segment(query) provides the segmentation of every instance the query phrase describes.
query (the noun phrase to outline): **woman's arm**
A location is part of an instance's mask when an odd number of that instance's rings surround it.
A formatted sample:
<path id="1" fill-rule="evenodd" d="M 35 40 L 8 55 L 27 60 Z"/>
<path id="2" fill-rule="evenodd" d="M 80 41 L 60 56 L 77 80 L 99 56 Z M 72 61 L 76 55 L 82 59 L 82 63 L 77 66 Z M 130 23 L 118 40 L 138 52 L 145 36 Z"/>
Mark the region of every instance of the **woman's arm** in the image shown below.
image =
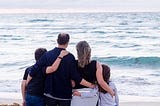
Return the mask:
<path id="1" fill-rule="evenodd" d="M 95 85 L 89 82 L 84 79 L 82 79 L 80 83 L 80 84 L 89 88 L 94 88 L 95 86 Z"/>
<path id="2" fill-rule="evenodd" d="M 102 67 L 100 63 L 98 61 L 96 65 L 97 68 L 96 75 L 98 83 L 102 88 L 112 95 L 112 98 L 114 96 L 114 92 L 104 80 L 103 78 L 102 71 Z"/>
<path id="3" fill-rule="evenodd" d="M 60 63 L 64 56 L 66 56 L 69 52 L 65 50 L 62 50 L 59 56 L 58 56 L 56 60 L 52 65 L 53 66 L 48 66 L 46 70 L 46 74 L 52 73 L 52 72 L 56 71 L 59 66 Z M 30 74 L 28 74 L 27 81 L 26 80 L 26 85 L 28 85 L 28 84 L 32 78 Z"/>
<path id="4" fill-rule="evenodd" d="M 66 56 L 69 52 L 65 50 L 62 50 L 60 54 L 53 64 L 51 65 L 53 66 L 48 66 L 46 70 L 46 74 L 48 74 L 56 71 L 60 64 L 60 63 L 64 56 Z"/>
<path id="5" fill-rule="evenodd" d="M 83 98 L 91 97 L 98 96 L 98 88 L 96 87 L 93 89 L 89 89 L 85 91 L 83 91 L 73 90 L 73 96 L 81 96 Z"/>

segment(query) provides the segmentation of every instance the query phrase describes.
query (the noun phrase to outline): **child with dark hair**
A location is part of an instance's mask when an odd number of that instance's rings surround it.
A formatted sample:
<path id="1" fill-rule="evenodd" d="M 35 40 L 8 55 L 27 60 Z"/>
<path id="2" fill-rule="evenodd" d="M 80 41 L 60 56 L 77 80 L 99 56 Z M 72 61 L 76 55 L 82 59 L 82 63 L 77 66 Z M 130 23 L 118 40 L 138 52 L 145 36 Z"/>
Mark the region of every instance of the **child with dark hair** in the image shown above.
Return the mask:
<path id="1" fill-rule="evenodd" d="M 33 66 L 29 67 L 25 70 L 25 71 L 22 82 L 21 87 L 22 95 L 23 103 L 22 101 L 22 106 L 42 106 L 46 105 L 44 103 L 44 99 L 43 95 L 44 91 L 44 87 L 45 75 L 46 67 L 43 67 L 35 77 L 28 83 L 27 87 L 26 88 L 27 77 L 30 71 L 30 68 Z M 38 61 L 45 52 L 46 52 L 48 51 L 44 48 L 39 48 L 35 50 L 35 60 Z"/>
<path id="2" fill-rule="evenodd" d="M 115 94 L 115 96 L 113 96 L 113 97 L 100 86 L 99 87 L 99 106 L 119 106 L 119 99 L 117 91 L 115 84 L 111 81 L 110 80 L 110 69 L 107 65 L 103 64 L 102 63 L 102 67 L 103 71 L 102 70 L 103 77 L 105 81 L 109 86 L 110 86 L 111 90 L 112 88 Z"/>

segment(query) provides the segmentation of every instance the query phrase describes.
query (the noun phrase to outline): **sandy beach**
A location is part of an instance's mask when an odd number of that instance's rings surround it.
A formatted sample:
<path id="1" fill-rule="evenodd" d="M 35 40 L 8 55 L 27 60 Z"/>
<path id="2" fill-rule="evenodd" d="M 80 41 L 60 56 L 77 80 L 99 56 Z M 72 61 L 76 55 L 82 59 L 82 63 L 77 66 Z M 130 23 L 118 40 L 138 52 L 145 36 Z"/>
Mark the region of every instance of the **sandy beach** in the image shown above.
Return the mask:
<path id="1" fill-rule="evenodd" d="M 119 96 L 120 100 L 120 106 L 159 106 L 160 102 L 160 97 L 147 97 L 131 96 L 121 95 Z M 14 93 L 0 92 L 0 106 L 2 106 L 2 104 L 8 104 L 8 106 L 14 103 L 17 103 L 21 105 L 22 100 L 21 99 L 21 94 L 19 93 Z"/>
<path id="2" fill-rule="evenodd" d="M 146 97 L 134 96 L 130 96 L 126 95 L 128 96 L 120 95 L 120 106 L 159 106 L 160 102 L 160 97 Z"/>

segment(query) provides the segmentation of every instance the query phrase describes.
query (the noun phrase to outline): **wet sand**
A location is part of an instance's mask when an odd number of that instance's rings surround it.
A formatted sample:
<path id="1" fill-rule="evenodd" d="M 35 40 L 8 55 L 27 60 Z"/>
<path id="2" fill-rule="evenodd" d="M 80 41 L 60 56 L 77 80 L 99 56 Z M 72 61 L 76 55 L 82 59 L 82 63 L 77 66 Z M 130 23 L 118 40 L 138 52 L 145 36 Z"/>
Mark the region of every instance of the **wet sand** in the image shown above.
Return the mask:
<path id="1" fill-rule="evenodd" d="M 120 102 L 120 106 L 159 106 L 160 104 L 160 97 L 145 97 L 133 96 L 129 96 L 121 95 L 119 96 Z M 17 103 L 21 105 L 22 102 L 21 95 L 20 93 L 12 93 L 0 92 L 0 106 L 4 106 L 2 104 L 6 104 L 5 106 L 15 106 L 13 105 L 11 104 Z"/>

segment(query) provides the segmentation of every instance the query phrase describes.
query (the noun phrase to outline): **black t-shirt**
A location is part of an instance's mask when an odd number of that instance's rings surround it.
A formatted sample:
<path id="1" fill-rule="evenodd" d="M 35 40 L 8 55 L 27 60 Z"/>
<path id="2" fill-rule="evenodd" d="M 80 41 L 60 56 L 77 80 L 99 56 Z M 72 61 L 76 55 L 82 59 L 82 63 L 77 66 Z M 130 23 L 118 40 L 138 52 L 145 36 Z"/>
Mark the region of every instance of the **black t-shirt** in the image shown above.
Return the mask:
<path id="1" fill-rule="evenodd" d="M 72 97 L 72 90 L 71 79 L 75 81 L 76 83 L 80 83 L 82 79 L 77 71 L 76 63 L 75 58 L 73 55 L 74 54 L 69 53 L 68 55 L 64 56 L 60 63 L 59 67 L 58 68 L 55 72 L 46 75 L 45 86 L 45 87 L 44 91 L 45 95 L 49 95 L 48 94 L 53 97 L 60 100 L 60 99 L 65 100 L 63 99 L 70 100 Z M 51 66 L 55 61 L 59 55 L 62 50 L 64 50 L 63 48 L 59 48 L 55 47 L 55 48 L 45 53 L 36 63 L 31 69 L 31 73 L 29 73 L 30 75 L 34 77 L 38 72 L 41 67 L 47 66 Z"/>
<path id="2" fill-rule="evenodd" d="M 46 67 L 44 67 L 40 70 L 39 70 L 37 74 L 35 75 L 37 76 L 32 77 L 31 81 L 28 83 L 26 90 L 27 93 L 31 95 L 38 96 L 43 96 L 44 90 L 45 76 L 46 76 L 45 71 L 46 71 Z M 33 66 L 30 67 L 25 70 L 25 74 L 24 75 L 23 80 L 27 80 L 27 77 L 30 72 L 30 68 Z"/>
<path id="3" fill-rule="evenodd" d="M 89 64 L 84 67 L 85 68 L 78 67 L 78 60 L 77 62 L 76 60 L 77 64 L 78 69 L 77 69 L 81 76 L 83 78 L 89 82 L 94 83 L 97 81 L 96 74 L 96 69 L 97 71 L 96 65 L 96 61 L 94 60 L 92 60 Z M 77 89 L 82 88 L 87 88 L 84 86 L 79 84 L 75 84 L 77 85 L 73 88 Z"/>

